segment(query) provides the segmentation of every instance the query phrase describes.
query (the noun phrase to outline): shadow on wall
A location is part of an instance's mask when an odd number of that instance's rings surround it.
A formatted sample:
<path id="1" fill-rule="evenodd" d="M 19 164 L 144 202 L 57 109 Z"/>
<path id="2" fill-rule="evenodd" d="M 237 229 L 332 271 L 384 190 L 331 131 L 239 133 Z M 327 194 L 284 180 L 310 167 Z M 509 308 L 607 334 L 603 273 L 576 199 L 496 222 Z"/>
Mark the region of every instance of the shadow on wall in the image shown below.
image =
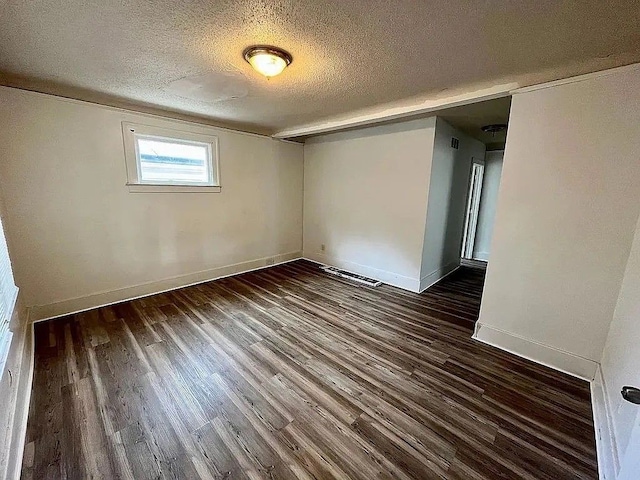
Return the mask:
<path id="1" fill-rule="evenodd" d="M 450 192 L 448 200 L 444 241 L 446 245 L 450 246 L 443 254 L 441 260 L 441 264 L 446 265 L 454 261 L 459 261 L 461 255 L 465 226 L 465 220 L 473 160 L 470 156 L 468 159 L 460 158 L 456 158 L 453 164 L 453 170 L 451 179 Z"/>
<path id="2" fill-rule="evenodd" d="M 502 171 L 504 150 L 486 152 L 485 164 L 478 218 L 475 234 L 475 240 L 473 250 L 473 259 L 485 261 L 489 261 L 490 250 L 497 205 L 498 195 Z"/>
<path id="3" fill-rule="evenodd" d="M 423 251 L 420 287 L 421 291 L 459 266 L 467 199 L 471 169 L 473 159 L 484 160 L 486 145 L 459 132 L 439 117 L 437 121 L 429 189 L 427 215 Z M 452 147 L 452 138 L 457 139 L 458 148 Z"/>

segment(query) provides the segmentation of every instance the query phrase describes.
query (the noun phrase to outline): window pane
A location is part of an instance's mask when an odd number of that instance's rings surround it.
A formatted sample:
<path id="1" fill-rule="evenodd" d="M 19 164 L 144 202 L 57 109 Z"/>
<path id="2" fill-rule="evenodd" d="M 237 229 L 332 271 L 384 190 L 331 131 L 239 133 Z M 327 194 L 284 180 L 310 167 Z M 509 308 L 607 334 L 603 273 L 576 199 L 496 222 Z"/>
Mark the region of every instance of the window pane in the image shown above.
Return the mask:
<path id="1" fill-rule="evenodd" d="M 210 184 L 209 165 L 209 150 L 207 145 L 195 143 L 182 143 L 152 138 L 137 137 L 137 141 L 140 166 L 140 183 L 194 184 L 192 183 Z"/>

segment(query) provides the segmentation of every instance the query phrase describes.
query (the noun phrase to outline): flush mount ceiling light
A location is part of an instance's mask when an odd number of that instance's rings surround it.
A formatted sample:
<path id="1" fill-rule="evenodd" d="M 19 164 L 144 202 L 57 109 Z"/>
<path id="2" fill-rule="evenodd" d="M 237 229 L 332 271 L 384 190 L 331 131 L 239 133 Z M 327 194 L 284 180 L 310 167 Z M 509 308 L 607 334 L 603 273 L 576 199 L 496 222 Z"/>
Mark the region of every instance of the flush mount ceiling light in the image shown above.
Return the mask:
<path id="1" fill-rule="evenodd" d="M 257 71 L 268 78 L 278 75 L 292 62 L 293 58 L 289 53 L 279 48 L 271 46 L 260 45 L 249 47 L 243 51 L 243 58 Z"/>
<path id="2" fill-rule="evenodd" d="M 505 124 L 489 124 L 491 125 L 486 125 L 480 128 L 484 132 L 491 133 L 493 137 L 497 133 L 501 132 L 507 129 L 507 125 Z"/>

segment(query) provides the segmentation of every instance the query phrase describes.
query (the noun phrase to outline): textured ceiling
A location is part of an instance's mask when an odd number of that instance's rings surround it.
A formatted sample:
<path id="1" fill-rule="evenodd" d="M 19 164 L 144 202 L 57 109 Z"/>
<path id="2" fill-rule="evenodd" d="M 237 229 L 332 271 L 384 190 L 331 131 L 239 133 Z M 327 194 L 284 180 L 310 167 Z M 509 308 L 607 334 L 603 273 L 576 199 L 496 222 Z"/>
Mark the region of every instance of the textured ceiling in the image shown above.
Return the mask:
<path id="1" fill-rule="evenodd" d="M 0 83 L 120 106 L 133 105 L 181 112 L 212 122 L 258 132 L 271 133 L 391 102 L 513 81 L 523 86 L 640 60 L 640 37 L 638 1 L 480 0 L 395 0 L 246 0 L 232 1 L 106 0 L 96 1 L 44 0 L 0 0 Z M 267 43 L 290 50 L 295 60 L 281 76 L 268 80 L 253 71 L 240 55 L 247 45 Z"/>

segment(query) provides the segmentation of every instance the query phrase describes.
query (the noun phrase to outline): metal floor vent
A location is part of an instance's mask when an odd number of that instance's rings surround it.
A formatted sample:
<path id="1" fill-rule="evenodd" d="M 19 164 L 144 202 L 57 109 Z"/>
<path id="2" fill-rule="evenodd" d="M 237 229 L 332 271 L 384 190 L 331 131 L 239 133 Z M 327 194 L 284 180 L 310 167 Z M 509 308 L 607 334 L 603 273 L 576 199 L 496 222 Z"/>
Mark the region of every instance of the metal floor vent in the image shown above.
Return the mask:
<path id="1" fill-rule="evenodd" d="M 337 267 L 326 266 L 322 266 L 321 269 L 328 273 L 358 282 L 369 286 L 376 287 L 382 284 L 380 281 L 360 275 L 336 268 Z"/>

